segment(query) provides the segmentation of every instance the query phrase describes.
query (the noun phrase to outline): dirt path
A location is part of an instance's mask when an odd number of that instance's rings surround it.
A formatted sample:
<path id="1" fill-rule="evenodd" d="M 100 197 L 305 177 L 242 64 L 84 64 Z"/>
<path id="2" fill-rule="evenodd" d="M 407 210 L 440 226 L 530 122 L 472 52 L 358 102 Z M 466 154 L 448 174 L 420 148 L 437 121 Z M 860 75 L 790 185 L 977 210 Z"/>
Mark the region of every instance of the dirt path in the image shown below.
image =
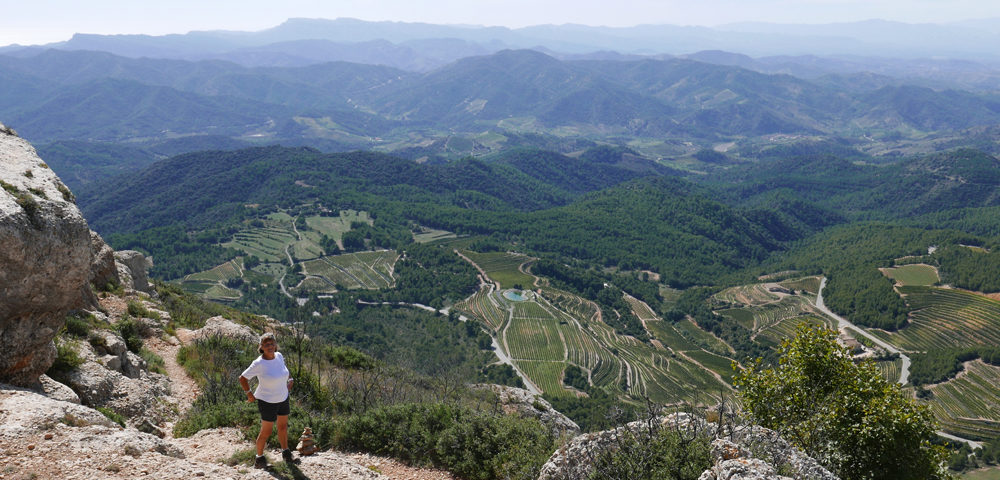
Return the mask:
<path id="1" fill-rule="evenodd" d="M 164 362 L 164 368 L 171 384 L 170 389 L 170 395 L 164 399 L 175 407 L 179 417 L 183 415 L 191 406 L 196 398 L 200 395 L 200 389 L 197 384 L 187 373 L 177 361 L 177 355 L 181 347 L 180 343 L 174 344 L 160 338 L 152 337 L 145 340 L 145 345 L 148 349 L 162 358 Z M 172 439 L 172 428 L 174 422 L 169 422 L 166 429 L 168 437 Z M 182 329 L 177 334 L 181 336 L 190 335 L 189 331 Z"/>

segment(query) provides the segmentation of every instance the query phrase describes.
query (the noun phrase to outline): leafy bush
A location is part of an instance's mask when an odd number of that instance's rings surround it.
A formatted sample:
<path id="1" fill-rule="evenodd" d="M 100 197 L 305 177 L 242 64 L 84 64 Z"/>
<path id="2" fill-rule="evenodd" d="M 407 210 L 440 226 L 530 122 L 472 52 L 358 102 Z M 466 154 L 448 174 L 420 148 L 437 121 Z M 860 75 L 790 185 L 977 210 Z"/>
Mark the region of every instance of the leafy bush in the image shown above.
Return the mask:
<path id="1" fill-rule="evenodd" d="M 65 329 L 67 334 L 77 337 L 83 338 L 87 338 L 92 328 L 91 320 L 92 316 L 82 317 L 75 314 L 71 314 L 66 317 Z"/>
<path id="2" fill-rule="evenodd" d="M 139 356 L 145 360 L 147 364 L 148 370 L 155 373 L 166 374 L 165 365 L 163 358 L 145 347 L 142 347 L 139 352 Z"/>
<path id="3" fill-rule="evenodd" d="M 651 421 L 640 431 L 625 429 L 616 438 L 613 447 L 601 453 L 594 463 L 594 470 L 588 479 L 593 480 L 615 480 L 619 479 L 640 480 L 696 480 L 711 464 L 709 436 L 703 432 L 661 427 L 657 421 Z"/>
<path id="4" fill-rule="evenodd" d="M 115 328 L 123 338 L 129 351 L 139 354 L 143 347 L 143 341 L 140 333 L 141 325 L 132 318 L 127 316 L 115 325 Z"/>
<path id="5" fill-rule="evenodd" d="M 130 316 L 140 318 L 159 318 L 159 315 L 149 311 L 144 305 L 134 300 L 130 300 L 127 304 L 127 311 Z"/>
<path id="6" fill-rule="evenodd" d="M 110 409 L 103 407 L 94 407 L 102 414 L 109 419 L 123 427 L 127 426 L 125 425 L 125 419 L 126 418 Z"/>
<path id="7" fill-rule="evenodd" d="M 337 441 L 339 447 L 366 451 L 376 454 L 392 456 L 413 464 L 428 464 L 445 468 L 469 480 L 483 480 L 503 478 L 536 478 L 541 466 L 554 450 L 554 441 L 545 427 L 535 420 L 476 412 L 464 407 L 440 403 L 410 403 L 377 408 L 346 419 L 342 422 Z"/>
<path id="8" fill-rule="evenodd" d="M 46 372 L 46 374 L 55 379 L 59 380 L 65 378 L 65 375 L 83 363 L 84 361 L 77 352 L 76 347 L 76 342 L 63 339 L 56 342 L 57 354 L 56 359 Z"/>
<path id="9" fill-rule="evenodd" d="M 779 350 L 780 364 L 774 368 L 763 368 L 760 359 L 733 378 L 744 407 L 756 423 L 775 430 L 843 479 L 929 479 L 948 478 L 942 469 L 945 453 L 942 447 L 932 445 L 936 428 L 932 415 L 926 407 L 919 405 L 897 385 L 885 383 L 876 367 L 870 362 L 855 364 L 844 347 L 837 344 L 835 332 L 804 324 L 799 326 L 796 337 L 783 343 Z"/>

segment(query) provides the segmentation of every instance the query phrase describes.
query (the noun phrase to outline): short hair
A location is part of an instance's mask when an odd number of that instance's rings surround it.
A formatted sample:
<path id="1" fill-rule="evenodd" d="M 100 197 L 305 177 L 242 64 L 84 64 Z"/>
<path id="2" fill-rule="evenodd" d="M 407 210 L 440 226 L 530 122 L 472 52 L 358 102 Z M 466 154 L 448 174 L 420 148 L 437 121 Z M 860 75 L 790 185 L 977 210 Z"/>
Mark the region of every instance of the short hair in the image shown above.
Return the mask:
<path id="1" fill-rule="evenodd" d="M 259 353 L 263 353 L 263 349 L 261 347 L 266 340 L 271 340 L 277 343 L 275 336 L 272 332 L 266 332 L 260 336 L 259 341 L 259 345 L 258 349 Z"/>

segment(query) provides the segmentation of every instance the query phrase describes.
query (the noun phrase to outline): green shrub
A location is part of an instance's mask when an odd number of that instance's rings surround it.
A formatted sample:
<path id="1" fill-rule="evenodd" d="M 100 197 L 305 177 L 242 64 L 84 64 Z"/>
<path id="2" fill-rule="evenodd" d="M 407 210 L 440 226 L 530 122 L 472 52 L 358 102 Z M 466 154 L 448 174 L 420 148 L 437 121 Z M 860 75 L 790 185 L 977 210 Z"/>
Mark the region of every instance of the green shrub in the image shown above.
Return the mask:
<path id="1" fill-rule="evenodd" d="M 64 339 L 56 341 L 57 354 L 56 359 L 45 373 L 56 380 L 65 379 L 66 374 L 85 362 L 78 354 L 76 348 L 76 342 L 69 340 Z"/>
<path id="2" fill-rule="evenodd" d="M 457 421 L 441 433 L 435 445 L 435 452 L 442 466 L 463 478 L 472 480 L 515 479 L 532 480 L 537 478 L 540 470 L 555 448 L 554 441 L 546 428 L 539 422 L 512 416 L 465 412 Z"/>
<path id="3" fill-rule="evenodd" d="M 619 479 L 640 480 L 697 480 L 705 470 L 711 466 L 710 437 L 703 432 L 694 432 L 678 429 L 660 427 L 656 422 L 649 422 L 649 428 L 637 432 L 626 430 L 616 438 L 613 446 L 598 455 L 590 480 L 615 480 Z"/>
<path id="4" fill-rule="evenodd" d="M 148 370 L 155 373 L 166 374 L 165 365 L 163 358 L 145 347 L 142 347 L 139 352 L 139 356 L 145 360 L 147 364 Z"/>
<path id="5" fill-rule="evenodd" d="M 201 397 L 195 403 L 174 426 L 173 433 L 177 438 L 188 437 L 204 429 L 224 427 L 235 427 L 250 428 L 256 425 L 259 431 L 260 416 L 255 405 L 247 402 L 245 395 L 242 399 L 213 403 L 201 401 Z"/>
<path id="6" fill-rule="evenodd" d="M 137 321 L 130 317 L 127 316 L 115 325 L 115 328 L 123 338 L 129 351 L 138 354 L 143 347 L 143 341 L 140 332 L 141 325 Z"/>
<path id="7" fill-rule="evenodd" d="M 872 362 L 854 363 L 847 350 L 836 342 L 836 332 L 804 324 L 799 326 L 796 337 L 783 343 L 779 350 L 780 364 L 774 368 L 764 368 L 760 360 L 734 377 L 742 403 L 754 422 L 777 431 L 842 479 L 928 479 L 949 478 L 942 468 L 946 457 L 944 449 L 931 443 L 936 437 L 936 426 L 931 412 L 894 384 L 887 384 Z"/>
<path id="8" fill-rule="evenodd" d="M 235 452 L 228 458 L 221 461 L 221 463 L 229 466 L 246 465 L 253 465 L 256 456 L 256 452 L 255 448 L 250 448 L 246 449 L 242 449 Z"/>
<path id="9" fill-rule="evenodd" d="M 96 411 L 97 410 L 104 415 L 109 419 L 123 427 L 127 426 L 125 425 L 125 419 L 126 418 L 110 409 L 103 407 L 96 407 Z"/>
<path id="10" fill-rule="evenodd" d="M 336 347 L 328 347 L 325 351 L 325 355 L 327 360 L 331 365 L 342 368 L 365 369 L 374 366 L 374 360 L 369 356 L 353 348 L 346 346 L 338 346 Z"/>
<path id="11" fill-rule="evenodd" d="M 337 440 L 337 447 L 366 451 L 374 454 L 391 456 L 412 464 L 431 465 L 447 469 L 464 478 L 472 480 L 536 478 L 541 466 L 554 450 L 554 441 L 545 427 L 535 420 L 476 412 L 464 407 L 440 403 L 410 403 L 377 408 L 343 420 Z"/>
<path id="12" fill-rule="evenodd" d="M 159 315 L 153 312 L 150 312 L 144 305 L 139 302 L 133 300 L 129 300 L 127 304 L 127 311 L 130 316 L 138 318 L 153 318 L 158 319 Z"/>
<path id="13" fill-rule="evenodd" d="M 93 316 L 83 317 L 74 314 L 66 316 L 65 328 L 67 334 L 77 337 L 82 338 L 88 337 L 93 325 L 90 320 Z"/>

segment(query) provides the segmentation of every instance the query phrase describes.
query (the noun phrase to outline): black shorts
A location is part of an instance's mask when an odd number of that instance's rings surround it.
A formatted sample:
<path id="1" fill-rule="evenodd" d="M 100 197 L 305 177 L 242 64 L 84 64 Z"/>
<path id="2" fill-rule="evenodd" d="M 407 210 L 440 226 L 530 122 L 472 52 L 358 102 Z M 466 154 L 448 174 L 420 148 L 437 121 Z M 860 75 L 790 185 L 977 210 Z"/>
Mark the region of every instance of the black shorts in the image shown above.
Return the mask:
<path id="1" fill-rule="evenodd" d="M 289 399 L 287 397 L 284 401 L 277 403 L 270 403 L 257 399 L 257 405 L 262 421 L 274 422 L 277 420 L 277 416 L 281 415 L 285 416 L 289 415 L 290 411 Z"/>

